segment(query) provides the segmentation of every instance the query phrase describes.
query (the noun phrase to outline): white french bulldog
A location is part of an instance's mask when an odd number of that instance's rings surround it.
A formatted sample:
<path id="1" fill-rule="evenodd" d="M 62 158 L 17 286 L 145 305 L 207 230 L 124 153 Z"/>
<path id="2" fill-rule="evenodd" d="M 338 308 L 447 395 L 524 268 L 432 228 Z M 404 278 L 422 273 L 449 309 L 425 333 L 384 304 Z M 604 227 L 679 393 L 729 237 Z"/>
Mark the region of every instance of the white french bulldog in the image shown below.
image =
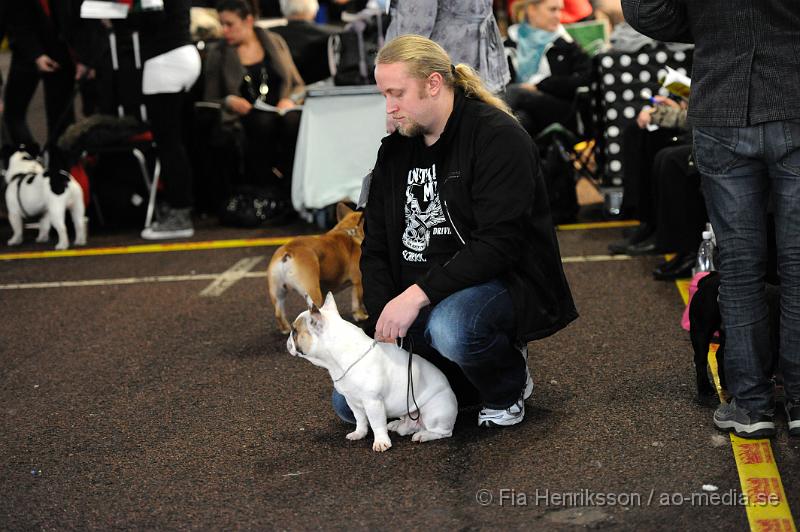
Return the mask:
<path id="1" fill-rule="evenodd" d="M 27 151 L 19 150 L 11 155 L 5 177 L 7 185 L 5 196 L 9 220 L 14 234 L 8 241 L 8 245 L 12 246 L 21 244 L 23 239 L 23 219 L 40 217 L 39 232 L 36 242 L 48 242 L 51 225 L 55 228 L 58 234 L 57 250 L 67 249 L 69 244 L 65 220 L 66 211 L 69 210 L 76 232 L 75 245 L 86 245 L 86 223 L 82 189 L 75 179 L 63 170 L 52 176 L 46 174 L 43 165 Z"/>
<path id="2" fill-rule="evenodd" d="M 451 436 L 458 410 L 457 399 L 443 373 L 430 362 L 416 355 L 412 357 L 413 401 L 408 388 L 408 352 L 392 344 L 380 343 L 371 338 L 357 326 L 341 319 L 332 294 L 328 293 L 322 308 L 318 308 L 310 301 L 308 310 L 301 313 L 294 322 L 287 344 L 288 351 L 328 370 L 333 380 L 336 390 L 344 396 L 357 421 L 356 429 L 345 437 L 350 440 L 364 439 L 370 426 L 374 434 L 373 450 L 382 452 L 390 448 L 391 444 L 387 429 L 397 432 L 401 436 L 413 434 L 412 440 L 422 442 Z M 387 424 L 387 418 L 398 418 Z"/>

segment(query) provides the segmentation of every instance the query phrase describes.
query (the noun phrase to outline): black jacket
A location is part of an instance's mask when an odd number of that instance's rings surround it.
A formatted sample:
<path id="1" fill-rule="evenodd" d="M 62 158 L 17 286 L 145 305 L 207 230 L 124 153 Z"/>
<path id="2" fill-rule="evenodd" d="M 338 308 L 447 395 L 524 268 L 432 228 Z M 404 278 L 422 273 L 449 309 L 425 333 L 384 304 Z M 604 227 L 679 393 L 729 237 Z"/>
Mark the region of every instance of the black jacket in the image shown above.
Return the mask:
<path id="1" fill-rule="evenodd" d="M 80 18 L 80 0 L 59 0 L 50 2 L 50 16 L 46 15 L 39 0 L 17 0 L 6 8 L 7 28 L 11 48 L 16 56 L 28 63 L 32 63 L 43 53 L 60 63 L 67 64 L 72 63 L 73 53 L 80 62 L 89 63 L 95 53 L 96 42 L 93 34 L 85 29 L 87 23 Z"/>
<path id="2" fill-rule="evenodd" d="M 432 267 L 417 283 L 434 305 L 456 291 L 494 279 L 500 279 L 508 288 L 514 303 L 518 326 L 517 336 L 526 341 L 544 337 L 554 333 L 576 318 L 577 314 L 563 270 L 536 150 L 528 134 L 512 117 L 480 101 L 465 97 L 457 90 L 453 112 L 440 139 L 445 157 L 436 174 L 446 177 L 439 181 L 438 189 L 445 211 L 464 246 L 444 265 Z M 364 301 L 372 320 L 367 332 L 374 332 L 374 324 L 386 303 L 401 292 L 401 238 L 406 225 L 404 215 L 406 172 L 410 165 L 412 140 L 395 133 L 384 138 L 373 173 L 365 213 L 365 239 L 362 245 L 361 267 L 364 289 Z"/>
<path id="3" fill-rule="evenodd" d="M 341 31 L 338 27 L 317 24 L 302 20 L 289 20 L 285 26 L 278 26 L 271 28 L 273 32 L 283 37 L 288 46 L 295 64 L 304 82 L 310 84 L 331 77 L 328 55 L 328 40 L 330 36 Z"/>
<path id="4" fill-rule="evenodd" d="M 551 75 L 538 83 L 537 88 L 543 92 L 567 100 L 573 100 L 579 87 L 589 85 L 592 71 L 591 58 L 574 42 L 570 42 L 559 36 L 545 54 L 551 70 Z"/>
<path id="5" fill-rule="evenodd" d="M 659 40 L 695 43 L 688 121 L 694 126 L 716 126 L 741 127 L 772 121 L 800 118 L 800 3 L 795 0 L 651 0 L 622 0 L 626 20 L 638 31 Z"/>

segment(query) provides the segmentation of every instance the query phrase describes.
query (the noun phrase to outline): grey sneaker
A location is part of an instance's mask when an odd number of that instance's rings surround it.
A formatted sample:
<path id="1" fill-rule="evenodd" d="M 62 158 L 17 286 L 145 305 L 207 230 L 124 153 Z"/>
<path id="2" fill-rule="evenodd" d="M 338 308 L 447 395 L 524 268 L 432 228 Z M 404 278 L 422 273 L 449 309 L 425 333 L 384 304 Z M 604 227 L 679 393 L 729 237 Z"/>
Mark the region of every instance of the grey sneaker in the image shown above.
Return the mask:
<path id="1" fill-rule="evenodd" d="M 785 403 L 785 407 L 788 425 L 789 435 L 796 437 L 800 436 L 800 404 L 796 404 L 792 406 L 788 403 Z"/>
<path id="2" fill-rule="evenodd" d="M 482 408 L 479 413 L 478 420 L 478 425 L 482 427 L 505 426 L 510 426 L 520 423 L 524 418 L 525 411 L 524 398 L 521 396 L 516 402 L 506 409 L 498 409 Z"/>
<path id="3" fill-rule="evenodd" d="M 749 412 L 746 408 L 738 407 L 735 403 L 735 399 L 732 399 L 730 403 L 720 405 L 716 410 L 713 417 L 716 427 L 722 430 L 728 431 L 732 430 L 738 437 L 755 439 L 762 438 L 771 437 L 775 435 L 776 431 L 772 413 L 761 413 L 757 414 Z"/>
<path id="4" fill-rule="evenodd" d="M 153 222 L 149 228 L 145 228 L 141 233 L 141 238 L 148 240 L 161 240 L 183 238 L 191 238 L 194 234 L 194 230 L 191 218 L 190 209 L 177 209 L 167 208 L 159 211 L 158 220 Z"/>

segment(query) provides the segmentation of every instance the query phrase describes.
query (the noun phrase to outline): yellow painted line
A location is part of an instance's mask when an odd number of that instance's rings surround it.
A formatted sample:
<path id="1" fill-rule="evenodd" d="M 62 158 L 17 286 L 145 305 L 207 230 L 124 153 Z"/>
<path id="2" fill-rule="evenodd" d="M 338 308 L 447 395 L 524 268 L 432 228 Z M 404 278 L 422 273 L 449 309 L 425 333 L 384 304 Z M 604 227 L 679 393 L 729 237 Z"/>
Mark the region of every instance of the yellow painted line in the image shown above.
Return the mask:
<path id="1" fill-rule="evenodd" d="M 730 432 L 730 438 L 739 476 L 743 500 L 751 531 L 758 532 L 796 532 L 796 528 L 769 439 L 743 439 Z M 709 345 L 708 360 L 714 383 L 721 402 L 726 402 L 725 395 L 721 387 L 716 356 L 718 344 L 713 343 Z M 688 304 L 688 292 L 689 280 L 677 280 L 676 285 L 685 304 Z"/>
<path id="2" fill-rule="evenodd" d="M 689 299 L 689 288 L 690 280 L 686 279 L 676 279 L 675 283 L 683 300 L 684 305 L 688 305 Z"/>
<path id="3" fill-rule="evenodd" d="M 600 229 L 609 229 L 614 228 L 638 226 L 640 222 L 636 220 L 626 220 L 622 221 L 599 222 L 587 223 L 579 223 L 558 225 L 557 229 L 562 231 L 573 230 Z"/>
<path id="4" fill-rule="evenodd" d="M 733 452 L 739 472 L 742 494 L 746 496 L 746 510 L 751 530 L 755 532 L 779 531 L 794 532 L 796 529 L 772 450 L 770 440 L 766 439 L 753 440 L 740 438 L 731 433 Z"/>
<path id="5" fill-rule="evenodd" d="M 126 246 L 77 249 L 71 249 L 56 251 L 21 252 L 0 254 L 0 260 L 10 261 L 14 260 L 96 256 L 152 253 L 222 249 L 248 247 L 273 246 L 283 245 L 294 237 L 279 237 L 244 239 L 173 243 L 149 244 Z"/>

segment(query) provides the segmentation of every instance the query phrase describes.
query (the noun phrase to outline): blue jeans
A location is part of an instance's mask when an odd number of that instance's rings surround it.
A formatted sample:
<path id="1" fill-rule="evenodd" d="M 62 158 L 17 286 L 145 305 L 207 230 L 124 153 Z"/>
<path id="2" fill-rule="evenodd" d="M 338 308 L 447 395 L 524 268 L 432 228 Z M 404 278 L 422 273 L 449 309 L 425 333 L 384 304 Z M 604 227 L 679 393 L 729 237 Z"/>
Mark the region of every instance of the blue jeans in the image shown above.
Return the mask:
<path id="1" fill-rule="evenodd" d="M 725 371 L 729 390 L 739 405 L 753 412 L 769 412 L 773 407 L 767 306 L 765 288 L 767 253 L 766 214 L 769 201 L 774 209 L 781 307 L 779 351 L 787 402 L 800 405 L 800 120 L 771 122 L 748 127 L 696 127 L 694 131 L 694 151 L 709 215 L 719 245 L 721 282 L 719 293 L 720 310 L 726 335 Z"/>
<path id="2" fill-rule="evenodd" d="M 491 408 L 507 408 L 518 400 L 525 382 L 525 362 L 514 342 L 515 334 L 515 319 L 512 301 L 505 286 L 500 281 L 495 280 L 456 292 L 434 306 L 424 308 L 409 330 L 404 347 L 427 359 L 442 370 L 448 378 L 461 405 L 480 403 Z M 353 415 L 343 396 L 333 389 L 333 404 L 335 412 L 345 421 L 355 423 Z"/>

